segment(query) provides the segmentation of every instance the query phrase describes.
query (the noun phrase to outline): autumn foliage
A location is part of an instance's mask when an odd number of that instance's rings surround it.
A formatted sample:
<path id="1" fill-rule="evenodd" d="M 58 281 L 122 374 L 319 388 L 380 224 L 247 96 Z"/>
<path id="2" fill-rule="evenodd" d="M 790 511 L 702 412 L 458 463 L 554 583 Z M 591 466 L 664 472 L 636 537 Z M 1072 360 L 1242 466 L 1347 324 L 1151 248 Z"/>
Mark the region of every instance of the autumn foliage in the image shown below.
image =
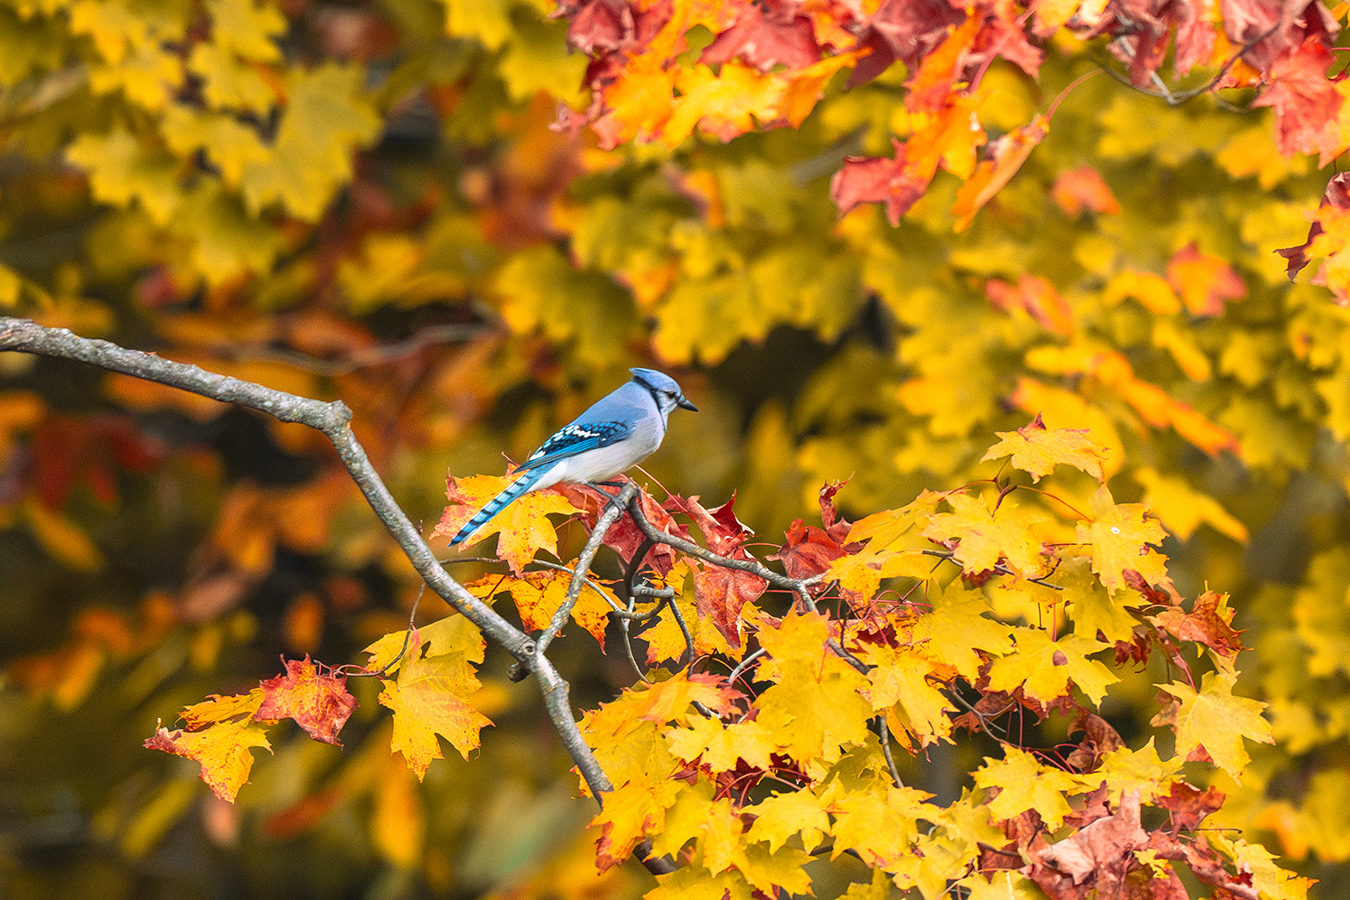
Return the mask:
<path id="1" fill-rule="evenodd" d="M 1009 463 L 1000 476 L 959 491 L 926 492 L 908 505 L 848 523 L 833 506 L 838 484 L 820 491 L 820 527 L 797 521 L 771 557 L 782 561 L 796 592 L 771 591 L 765 577 L 678 552 L 644 566 L 622 524 L 609 544 L 631 574 L 613 589 L 634 598 L 637 582 L 653 580 L 674 593 L 654 604 L 622 603 L 605 587 L 593 588 L 600 601 L 572 602 L 564 571 L 528 572 L 536 554 L 558 555 L 556 531 L 530 518 L 569 512 L 561 489 L 527 497 L 484 532 L 530 538 L 506 557 L 514 574 L 490 575 L 468 587 L 487 601 L 509 597 L 527 630 L 541 631 L 565 603 L 575 623 L 604 643 L 607 609 L 637 614 L 622 639 L 646 644 L 639 684 L 584 716 L 580 728 L 613 786 L 593 822 L 600 870 L 625 862 L 642 840 L 684 865 L 659 879 L 655 895 L 810 893 L 812 852 L 854 855 L 898 886 L 935 898 L 953 889 L 1023 891 L 1033 882 L 1050 897 L 1185 896 L 1178 868 L 1233 896 L 1297 896 L 1307 883 L 1273 865 L 1260 847 L 1200 827 L 1223 807 L 1224 793 L 1188 782 L 1186 764 L 1197 761 L 1238 779 L 1250 760 L 1244 740 L 1273 741 L 1260 703 L 1232 694 L 1241 644 L 1226 597 L 1209 591 L 1189 603 L 1178 596 L 1157 548 L 1165 533 L 1142 505 L 1115 503 L 1105 485 L 1093 492 L 1088 514 L 1054 497 L 1026 490 L 1064 464 L 1103 482 L 1101 452 L 1081 430 L 1048 431 L 1039 421 L 1003 438 L 984 457 Z M 422 780 L 445 738 L 467 759 L 490 721 L 471 706 L 484 638 L 463 616 L 448 616 L 426 627 L 388 634 L 366 650 L 393 718 L 391 747 Z M 145 745 L 193 759 L 215 794 L 232 802 L 253 766 L 250 747 L 269 749 L 265 727 L 289 716 L 316 740 L 332 743 L 356 705 L 341 675 L 320 672 L 308 658 L 245 695 L 213 698 L 183 711 L 186 730 L 160 730 Z M 973 786 L 948 805 L 902 782 L 892 757 L 984 734 L 1003 747 L 973 771 Z M 1167 666 L 1152 724 L 1172 733 L 1171 751 L 1160 755 L 1153 739 L 1133 750 L 1099 713 L 1114 684 L 1155 656 Z M 740 548 L 750 534 L 727 505 L 708 511 L 694 498 L 672 497 L 652 509 L 673 533 L 687 538 L 691 523 L 718 558 L 749 560 Z M 1023 728 L 1050 718 L 1063 720 L 1069 739 L 1047 748 L 1024 747 Z M 478 507 L 451 481 L 452 505 L 434 533 L 452 536 Z M 1141 827 L 1140 803 L 1167 813 L 1152 832 Z M 583 496 L 577 514 L 595 524 L 596 507 Z"/>
<path id="2" fill-rule="evenodd" d="M 201 0 L 0 0 L 0 311 L 352 409 L 351 432 L 468 595 L 532 638 L 566 626 L 546 655 L 573 687 L 567 711 L 612 790 L 596 790 L 527 665 L 508 679 L 509 652 L 421 584 L 322 435 L 144 379 L 0 353 L 0 830 L 7 839 L 0 893 L 136 897 L 147 882 L 182 897 L 226 886 L 240 896 L 468 895 L 733 900 L 787 894 L 863 898 L 1336 897 L 1350 885 L 1350 600 L 1350 187 L 1344 4 L 1269 0 L 561 0 Z M 671 371 L 704 411 L 673 426 L 581 584 L 570 573 L 607 500 L 585 487 L 532 493 L 495 520 L 471 555 L 446 555 L 444 539 L 507 482 L 498 474 L 641 363 Z"/>

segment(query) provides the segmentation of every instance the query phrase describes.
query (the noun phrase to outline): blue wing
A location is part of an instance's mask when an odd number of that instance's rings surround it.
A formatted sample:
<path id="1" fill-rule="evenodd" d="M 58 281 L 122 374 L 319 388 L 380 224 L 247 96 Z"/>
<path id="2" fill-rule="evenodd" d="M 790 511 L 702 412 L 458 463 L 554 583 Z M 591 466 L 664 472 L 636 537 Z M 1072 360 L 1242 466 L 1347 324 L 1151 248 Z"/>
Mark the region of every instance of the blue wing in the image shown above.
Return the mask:
<path id="1" fill-rule="evenodd" d="M 633 431 L 633 424 L 613 421 L 600 422 L 589 422 L 583 425 L 572 423 L 555 433 L 518 468 L 518 473 L 541 468 L 559 460 L 577 455 L 590 450 L 611 445 L 627 438 Z"/>

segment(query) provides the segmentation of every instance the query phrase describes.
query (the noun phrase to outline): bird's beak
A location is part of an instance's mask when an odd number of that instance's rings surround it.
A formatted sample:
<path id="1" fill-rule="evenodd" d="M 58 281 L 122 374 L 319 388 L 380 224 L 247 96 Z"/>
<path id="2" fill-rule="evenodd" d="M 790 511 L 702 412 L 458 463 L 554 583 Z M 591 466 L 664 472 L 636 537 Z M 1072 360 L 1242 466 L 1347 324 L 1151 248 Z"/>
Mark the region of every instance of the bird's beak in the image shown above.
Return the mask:
<path id="1" fill-rule="evenodd" d="M 692 411 L 697 412 L 698 408 L 694 404 L 683 397 L 680 397 L 677 401 L 677 405 L 682 408 Z"/>

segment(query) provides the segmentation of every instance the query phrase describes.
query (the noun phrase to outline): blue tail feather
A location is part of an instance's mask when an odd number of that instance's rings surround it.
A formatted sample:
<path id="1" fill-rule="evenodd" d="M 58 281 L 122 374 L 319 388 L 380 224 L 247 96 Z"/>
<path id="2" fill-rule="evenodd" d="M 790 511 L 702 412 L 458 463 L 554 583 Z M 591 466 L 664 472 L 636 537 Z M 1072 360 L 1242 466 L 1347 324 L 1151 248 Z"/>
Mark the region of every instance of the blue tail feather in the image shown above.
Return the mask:
<path id="1" fill-rule="evenodd" d="M 449 546 L 454 547 L 467 540 L 521 495 L 527 492 L 544 475 L 544 470 L 533 470 L 528 472 L 492 499 L 460 529 L 451 540 Z"/>

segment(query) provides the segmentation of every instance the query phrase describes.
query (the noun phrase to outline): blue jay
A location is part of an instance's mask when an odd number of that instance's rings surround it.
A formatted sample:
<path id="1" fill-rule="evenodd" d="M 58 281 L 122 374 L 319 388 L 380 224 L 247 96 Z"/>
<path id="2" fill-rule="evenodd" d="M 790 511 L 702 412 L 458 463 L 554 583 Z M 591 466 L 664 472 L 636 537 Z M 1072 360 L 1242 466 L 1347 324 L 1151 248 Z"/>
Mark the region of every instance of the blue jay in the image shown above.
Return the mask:
<path id="1" fill-rule="evenodd" d="M 698 409 L 684 397 L 678 384 L 665 374 L 651 369 L 632 368 L 632 379 L 596 403 L 545 441 L 516 471 L 521 477 L 494 498 L 465 524 L 449 543 L 453 547 L 465 541 L 518 497 L 562 482 L 585 484 L 603 483 L 645 459 L 659 447 L 665 435 L 668 415 L 677 406 L 693 411 Z"/>

